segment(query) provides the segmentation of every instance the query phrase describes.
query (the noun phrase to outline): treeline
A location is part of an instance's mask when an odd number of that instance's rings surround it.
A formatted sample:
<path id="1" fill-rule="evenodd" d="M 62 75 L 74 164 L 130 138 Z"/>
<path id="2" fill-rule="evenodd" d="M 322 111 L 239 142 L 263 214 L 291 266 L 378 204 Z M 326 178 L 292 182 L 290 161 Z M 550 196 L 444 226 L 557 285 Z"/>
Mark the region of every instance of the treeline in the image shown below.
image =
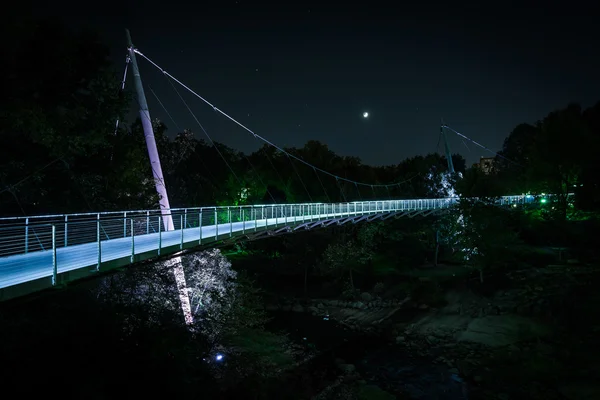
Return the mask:
<path id="1" fill-rule="evenodd" d="M 0 135 L 3 144 L 0 148 L 0 215 L 27 215 L 105 210 L 155 208 L 158 203 L 140 121 L 115 131 L 115 121 L 126 116 L 134 94 L 120 92 L 119 75 L 108 61 L 108 51 L 92 33 L 76 33 L 51 22 L 10 26 L 12 40 L 3 41 L 2 85 L 5 94 L 0 100 Z M 429 187 L 423 177 L 433 168 L 445 170 L 446 160 L 439 155 L 418 156 L 389 167 L 372 167 L 362 164 L 359 158 L 338 156 L 323 143 L 311 140 L 301 148 L 287 148 L 288 152 L 312 165 L 349 180 L 370 183 L 376 186 L 360 186 L 322 173 L 269 146 L 264 146 L 251 154 L 244 154 L 219 143 L 215 144 L 219 151 L 205 141 L 195 138 L 191 130 L 167 135 L 167 126 L 155 120 L 154 128 L 171 204 L 176 207 L 284 202 L 331 202 L 427 196 Z M 464 160 L 456 155 L 454 163 L 464 170 Z M 393 182 L 403 183 L 382 188 L 375 185 Z"/>
<path id="2" fill-rule="evenodd" d="M 544 118 L 534 124 L 520 124 L 506 137 L 502 149 L 495 158 L 491 174 L 484 174 L 481 170 L 474 168 L 469 169 L 458 186 L 460 192 L 466 196 L 496 196 L 508 193 L 530 193 L 534 194 L 549 193 L 557 194 L 564 201 L 567 193 L 575 194 L 576 204 L 579 209 L 597 209 L 600 202 L 600 159 L 597 155 L 600 148 L 600 102 L 585 110 L 579 104 L 570 104 L 565 108 L 551 112 Z M 560 204 L 560 208 L 565 208 L 567 204 Z"/>
<path id="3" fill-rule="evenodd" d="M 5 94 L 0 99 L 0 214 L 6 216 L 107 210 L 156 208 L 158 203 L 140 121 L 115 131 L 115 121 L 127 115 L 133 94 L 120 92 L 120 77 L 108 60 L 108 51 L 92 33 L 73 33 L 63 26 L 48 22 L 9 26 L 11 40 L 2 42 L 4 60 L 0 77 Z M 172 207 L 297 202 L 333 202 L 396 198 L 437 197 L 441 186 L 440 173 L 447 171 L 445 157 L 438 154 L 413 157 L 385 167 L 373 167 L 363 164 L 359 158 L 340 156 L 318 141 L 309 141 L 301 148 L 286 148 L 287 152 L 314 166 L 351 181 L 371 183 L 375 186 L 363 186 L 324 174 L 267 145 L 250 154 L 244 154 L 217 142 L 214 147 L 188 131 L 167 135 L 167 125 L 154 120 L 155 134 Z M 593 154 L 598 138 L 599 105 L 584 112 L 576 105 L 554 113 L 536 125 L 520 125 L 507 138 L 501 154 L 515 163 L 499 160 L 493 175 L 484 175 L 475 169 L 467 169 L 463 157 L 453 154 L 455 169 L 465 175 L 457 188 L 464 195 L 491 195 L 513 193 L 593 190 L 597 184 L 598 159 Z"/>

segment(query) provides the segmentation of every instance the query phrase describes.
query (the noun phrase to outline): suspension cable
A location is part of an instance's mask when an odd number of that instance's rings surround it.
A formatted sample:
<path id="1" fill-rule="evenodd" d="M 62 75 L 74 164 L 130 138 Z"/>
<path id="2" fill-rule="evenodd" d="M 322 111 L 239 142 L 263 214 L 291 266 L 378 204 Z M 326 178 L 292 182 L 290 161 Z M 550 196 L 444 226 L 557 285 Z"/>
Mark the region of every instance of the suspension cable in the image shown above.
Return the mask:
<path id="1" fill-rule="evenodd" d="M 320 184 L 324 191 L 326 197 L 329 203 L 333 203 L 332 202 L 322 181 L 318 173 L 314 167 L 313 168 L 313 169 L 317 177 Z"/>
<path id="2" fill-rule="evenodd" d="M 248 162 L 252 169 L 255 173 L 260 183 L 264 186 L 267 193 L 271 198 L 273 200 L 274 204 L 277 203 L 277 202 L 272 194 L 269 190 L 267 184 L 266 186 L 260 175 L 249 158 L 248 156 L 244 155 L 245 158 L 247 162 Z"/>
<path id="3" fill-rule="evenodd" d="M 217 107 L 186 85 L 165 70 L 152 60 L 137 49 L 132 50 L 145 59 L 165 75 L 180 85 L 209 106 L 215 111 L 219 113 L 245 130 L 256 138 L 286 154 L 289 157 L 293 158 L 310 167 L 312 167 L 325 174 L 344 181 L 357 184 L 358 185 L 383 187 L 391 184 L 383 184 L 373 185 L 348 179 L 341 177 L 319 168 L 284 150 L 280 147 L 256 133 Z M 418 174 L 405 181 L 392 183 L 394 184 L 403 183 L 409 181 L 420 174 Z"/>
<path id="4" fill-rule="evenodd" d="M 156 99 L 157 101 L 173 123 L 178 131 L 179 132 L 184 132 L 184 130 L 180 128 L 176 121 L 163 103 L 150 85 L 147 85 L 149 89 Z M 211 171 L 206 165 L 201 156 L 199 160 L 202 166 L 207 172 L 209 176 L 209 182 L 215 189 L 219 190 L 219 186 L 216 182 L 218 181 L 212 173 Z M 180 159 L 175 167 L 182 161 Z"/>
<path id="5" fill-rule="evenodd" d="M 127 54 L 124 72 L 123 76 L 119 93 L 123 92 L 123 91 L 125 87 L 126 79 L 128 70 L 128 66 L 130 62 L 130 56 L 128 55 Z M 120 122 L 120 118 L 117 118 L 115 128 L 114 135 L 117 135 L 118 130 Z"/>
<path id="6" fill-rule="evenodd" d="M 267 149 L 263 147 L 263 151 L 266 156 L 269 163 L 282 183 L 284 188 L 287 186 L 286 182 L 281 175 L 278 170 L 275 166 L 270 156 L 266 150 Z"/>
<path id="7" fill-rule="evenodd" d="M 307 194 L 311 203 L 313 202 L 312 198 L 305 184 L 297 170 L 294 164 L 292 159 L 288 153 L 285 154 L 287 155 L 291 165 L 299 179 Z"/>
<path id="8" fill-rule="evenodd" d="M 448 129 L 456 134 L 462 138 L 467 140 L 478 146 L 483 149 L 493 154 L 498 157 L 503 159 L 520 167 L 524 168 L 523 166 L 516 162 L 494 151 L 483 145 L 464 135 L 460 133 L 446 125 L 442 126 Z"/>
<path id="9" fill-rule="evenodd" d="M 194 119 L 200 127 L 211 144 L 212 146 L 217 152 L 220 156 L 235 178 L 243 187 L 243 183 L 233 169 L 222 153 L 218 148 L 213 140 L 206 130 L 200 122 L 183 97 L 171 81 L 170 82 L 172 87 L 184 104 Z"/>
<path id="10" fill-rule="evenodd" d="M 347 200 L 345 194 L 341 185 L 338 179 L 336 177 L 336 182 L 341 193 L 343 202 L 347 202 Z"/>
<path id="11" fill-rule="evenodd" d="M 175 120 L 173 118 L 171 114 L 164 105 L 151 86 L 148 84 L 147 86 L 165 112 L 173 123 L 178 131 L 178 132 L 182 132 L 183 131 L 179 126 Z"/>
<path id="12" fill-rule="evenodd" d="M 355 186 L 357 190 L 358 196 L 360 201 L 362 201 L 362 197 L 360 193 L 360 191 L 358 187 L 359 186 L 355 184 Z"/>

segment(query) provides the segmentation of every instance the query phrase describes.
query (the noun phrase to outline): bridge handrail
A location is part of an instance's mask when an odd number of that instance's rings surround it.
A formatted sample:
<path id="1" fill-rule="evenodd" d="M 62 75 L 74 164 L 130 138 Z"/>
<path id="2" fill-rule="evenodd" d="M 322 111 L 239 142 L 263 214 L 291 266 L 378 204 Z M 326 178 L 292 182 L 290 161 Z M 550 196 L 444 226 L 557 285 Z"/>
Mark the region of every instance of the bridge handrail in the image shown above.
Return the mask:
<path id="1" fill-rule="evenodd" d="M 88 243 L 122 238 L 141 235 L 168 231 L 219 225 L 250 221 L 275 220 L 275 224 L 350 216 L 413 210 L 429 210 L 449 207 L 458 198 L 444 198 L 440 199 L 419 199 L 385 200 L 337 203 L 314 203 L 219 206 L 170 209 L 166 214 L 159 210 L 141 210 L 114 212 L 47 215 L 32 217 L 4 218 L 0 223 L 0 258 L 18 254 Z M 164 229 L 167 222 L 173 224 L 172 229 Z M 171 221 L 165 218 L 170 215 Z"/>
<path id="2" fill-rule="evenodd" d="M 47 215 L 31 217 L 0 218 L 0 258 L 12 255 L 82 244 L 156 233 L 177 230 L 227 224 L 238 222 L 275 220 L 275 225 L 292 222 L 335 218 L 349 216 L 417 210 L 433 210 L 449 207 L 460 200 L 457 196 L 448 198 L 410 199 L 359 201 L 339 203 L 305 203 L 199 207 L 170 209 L 165 213 L 158 209 Z M 498 204 L 511 204 L 533 202 L 534 196 L 515 195 L 498 198 Z M 169 229 L 165 229 L 166 222 L 174 224 Z"/>
<path id="3" fill-rule="evenodd" d="M 436 199 L 404 199 L 384 200 L 362 201 L 331 203 L 318 202 L 312 203 L 291 203 L 269 204 L 244 205 L 232 206 L 210 206 L 164 209 L 164 211 L 169 211 L 168 215 L 179 215 L 178 212 L 194 212 L 204 210 L 225 210 L 235 208 L 269 208 L 303 206 L 330 206 L 337 205 L 368 204 L 398 202 L 423 201 L 448 201 L 455 198 L 438 198 Z M 86 217 L 96 220 L 98 215 L 103 216 L 131 214 L 145 215 L 149 214 L 159 214 L 164 212 L 160 209 L 142 209 L 140 210 L 129 210 L 79 213 L 59 214 L 47 214 L 28 216 L 0 217 L 0 224 L 10 221 L 15 221 L 36 220 L 58 218 L 63 219 L 65 218 L 76 217 L 80 220 Z"/>
<path id="4" fill-rule="evenodd" d="M 446 198 L 425 198 L 382 200 L 364 201 L 360 201 L 333 203 L 318 202 L 308 203 L 291 203 L 269 204 L 242 205 L 236 206 L 215 206 L 185 207 L 165 209 L 163 211 L 170 211 L 174 216 L 177 211 L 184 211 L 226 209 L 238 207 L 244 207 L 248 208 L 255 207 L 272 207 L 314 205 L 352 204 L 354 204 L 401 201 L 405 202 L 412 201 L 430 201 L 434 200 L 443 201 L 456 201 L 459 197 L 448 197 Z M 103 216 L 124 214 L 161 213 L 160 209 L 137 209 L 132 210 L 109 211 L 97 212 L 74 213 L 62 214 L 47 214 L 27 216 L 0 217 L 0 223 L 7 221 L 19 221 L 55 218 L 84 217 L 88 216 L 94 219 L 99 215 Z M 511 195 L 507 196 L 501 196 L 501 199 L 516 198 L 524 198 L 532 195 Z M 546 196 L 553 196 L 551 195 L 543 195 Z"/>

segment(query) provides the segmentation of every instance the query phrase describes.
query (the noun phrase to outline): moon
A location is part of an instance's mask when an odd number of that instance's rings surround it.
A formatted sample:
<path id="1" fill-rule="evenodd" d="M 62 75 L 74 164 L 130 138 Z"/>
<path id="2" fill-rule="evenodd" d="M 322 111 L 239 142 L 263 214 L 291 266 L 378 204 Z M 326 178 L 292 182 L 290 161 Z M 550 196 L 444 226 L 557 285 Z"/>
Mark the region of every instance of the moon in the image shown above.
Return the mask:
<path id="1" fill-rule="evenodd" d="M 362 118 L 368 118 L 369 114 L 368 112 L 363 112 L 362 116 L 364 117 Z"/>

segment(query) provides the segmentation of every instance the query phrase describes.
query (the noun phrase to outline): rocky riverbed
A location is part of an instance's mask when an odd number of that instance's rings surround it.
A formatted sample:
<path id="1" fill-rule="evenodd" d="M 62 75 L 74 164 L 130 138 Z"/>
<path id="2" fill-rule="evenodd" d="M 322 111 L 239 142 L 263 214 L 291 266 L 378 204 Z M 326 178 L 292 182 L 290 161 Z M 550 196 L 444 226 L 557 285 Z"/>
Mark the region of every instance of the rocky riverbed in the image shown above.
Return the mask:
<path id="1" fill-rule="evenodd" d="M 342 398 L 340 393 L 358 393 L 367 386 L 374 385 L 398 397 L 420 399 L 436 398 L 445 399 L 461 398 L 480 399 L 565 399 L 580 400 L 600 398 L 600 387 L 597 383 L 600 376 L 600 364 L 593 355 L 600 349 L 595 338 L 600 331 L 599 315 L 600 299 L 593 289 L 600 280 L 600 269 L 594 266 L 570 265 L 551 265 L 544 268 L 531 268 L 506 273 L 507 283 L 486 297 L 466 288 L 447 290 L 444 294 L 444 306 L 433 307 L 407 297 L 383 300 L 366 292 L 356 301 L 317 299 L 302 303 L 290 301 L 271 307 L 284 311 L 309 313 L 325 320 L 338 321 L 348 329 L 369 333 L 373 343 L 361 343 L 365 351 L 358 355 L 342 349 L 339 354 L 349 353 L 339 361 L 341 375 L 340 380 L 322 394 L 322 398 Z"/>

